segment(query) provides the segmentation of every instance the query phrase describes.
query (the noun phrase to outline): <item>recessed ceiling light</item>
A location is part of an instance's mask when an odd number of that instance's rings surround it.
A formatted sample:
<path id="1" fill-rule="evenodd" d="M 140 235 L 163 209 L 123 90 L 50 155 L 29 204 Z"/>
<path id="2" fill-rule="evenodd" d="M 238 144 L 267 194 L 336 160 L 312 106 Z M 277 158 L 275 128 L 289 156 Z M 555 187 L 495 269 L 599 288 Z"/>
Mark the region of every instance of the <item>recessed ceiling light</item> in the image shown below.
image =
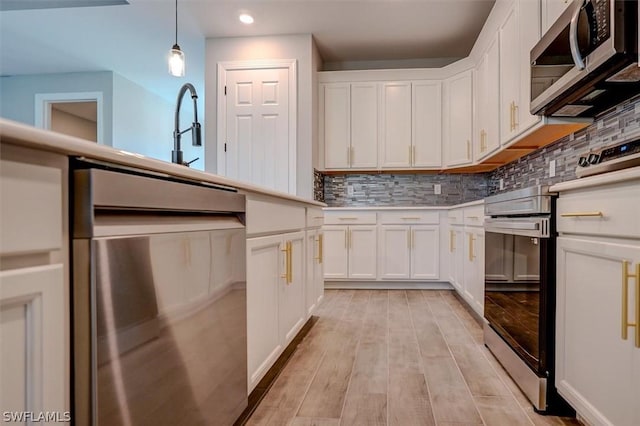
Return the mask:
<path id="1" fill-rule="evenodd" d="M 239 17 L 239 19 L 242 23 L 247 24 L 251 24 L 254 22 L 254 18 L 250 15 L 248 14 L 242 14 Z"/>

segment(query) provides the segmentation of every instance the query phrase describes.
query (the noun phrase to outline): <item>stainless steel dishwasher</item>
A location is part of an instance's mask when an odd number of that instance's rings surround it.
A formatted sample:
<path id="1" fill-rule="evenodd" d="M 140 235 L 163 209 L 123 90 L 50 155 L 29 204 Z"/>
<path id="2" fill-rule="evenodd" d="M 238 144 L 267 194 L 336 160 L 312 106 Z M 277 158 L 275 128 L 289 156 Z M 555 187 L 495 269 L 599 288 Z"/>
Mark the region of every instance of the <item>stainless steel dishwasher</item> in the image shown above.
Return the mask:
<path id="1" fill-rule="evenodd" d="M 89 168 L 73 171 L 73 417 L 75 425 L 231 425 L 247 406 L 245 229 L 244 225 L 245 197 L 232 191 L 114 170 Z"/>

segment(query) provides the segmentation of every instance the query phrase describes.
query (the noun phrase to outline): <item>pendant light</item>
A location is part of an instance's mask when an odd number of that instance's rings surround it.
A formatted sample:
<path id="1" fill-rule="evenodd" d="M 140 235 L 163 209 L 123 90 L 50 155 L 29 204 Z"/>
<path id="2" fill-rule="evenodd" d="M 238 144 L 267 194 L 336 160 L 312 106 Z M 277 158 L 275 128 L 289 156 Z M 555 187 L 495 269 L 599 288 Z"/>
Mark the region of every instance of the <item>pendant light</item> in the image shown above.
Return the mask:
<path id="1" fill-rule="evenodd" d="M 169 69 L 169 73 L 174 76 L 179 77 L 183 77 L 185 74 L 185 57 L 179 46 L 177 41 L 178 37 L 178 0 L 175 0 L 175 43 L 171 49 L 169 55 L 168 63 Z"/>

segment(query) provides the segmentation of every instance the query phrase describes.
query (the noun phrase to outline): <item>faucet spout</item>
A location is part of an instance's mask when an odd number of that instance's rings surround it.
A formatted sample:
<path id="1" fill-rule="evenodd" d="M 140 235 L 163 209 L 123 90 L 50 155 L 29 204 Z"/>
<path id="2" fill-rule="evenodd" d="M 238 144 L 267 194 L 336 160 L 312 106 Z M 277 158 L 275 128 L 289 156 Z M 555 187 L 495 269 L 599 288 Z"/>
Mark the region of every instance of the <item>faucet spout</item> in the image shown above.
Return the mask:
<path id="1" fill-rule="evenodd" d="M 201 127 L 197 117 L 197 100 L 198 96 L 194 86 L 190 83 L 186 83 L 181 88 L 178 95 L 175 114 L 174 141 L 174 148 L 172 152 L 172 162 L 178 164 L 184 164 L 183 158 L 183 154 L 181 150 L 181 135 L 189 131 L 192 131 L 192 142 L 193 146 L 202 146 L 201 135 Z M 187 91 L 189 91 L 193 100 L 194 108 L 194 120 L 191 127 L 183 131 L 179 130 L 180 122 L 180 111 L 183 98 Z"/>

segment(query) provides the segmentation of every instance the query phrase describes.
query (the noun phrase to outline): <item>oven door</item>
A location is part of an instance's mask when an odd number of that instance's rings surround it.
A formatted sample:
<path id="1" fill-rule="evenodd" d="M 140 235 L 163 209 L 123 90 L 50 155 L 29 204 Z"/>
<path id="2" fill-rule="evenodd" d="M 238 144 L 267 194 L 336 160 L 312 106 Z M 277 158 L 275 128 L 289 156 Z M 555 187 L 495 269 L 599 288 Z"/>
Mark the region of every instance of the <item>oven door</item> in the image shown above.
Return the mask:
<path id="1" fill-rule="evenodd" d="M 549 235 L 549 217 L 542 218 L 510 218 L 488 219 L 485 223 L 485 317 L 489 324 L 502 338 L 538 375 L 542 376 L 547 367 L 546 353 L 548 345 L 546 328 L 548 307 L 546 303 L 547 298 L 549 274 L 549 263 L 544 259 L 551 259 L 552 239 Z"/>

